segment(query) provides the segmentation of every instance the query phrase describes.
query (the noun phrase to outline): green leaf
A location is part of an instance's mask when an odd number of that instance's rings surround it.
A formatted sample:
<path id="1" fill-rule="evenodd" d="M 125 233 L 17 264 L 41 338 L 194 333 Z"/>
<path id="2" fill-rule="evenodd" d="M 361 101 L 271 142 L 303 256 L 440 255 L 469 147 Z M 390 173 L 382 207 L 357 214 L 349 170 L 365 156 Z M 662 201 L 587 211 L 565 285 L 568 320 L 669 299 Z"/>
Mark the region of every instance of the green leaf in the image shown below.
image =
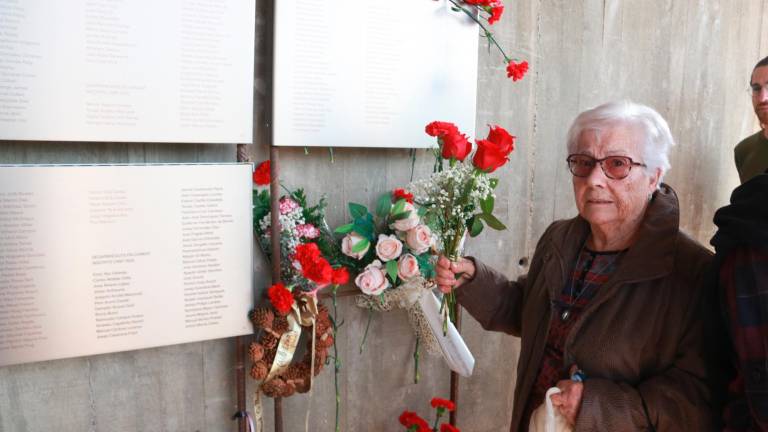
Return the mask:
<path id="1" fill-rule="evenodd" d="M 360 218 L 355 220 L 353 224 L 353 231 L 368 239 L 374 239 L 374 234 L 375 228 L 374 224 L 370 221 L 364 218 Z"/>
<path id="2" fill-rule="evenodd" d="M 427 208 L 425 207 L 419 207 L 417 211 L 417 213 L 419 217 L 423 217 L 427 212 Z"/>
<path id="3" fill-rule="evenodd" d="M 487 213 L 483 213 L 478 216 L 483 219 L 488 226 L 496 230 L 503 230 L 507 227 L 498 219 L 494 215 Z"/>
<path id="4" fill-rule="evenodd" d="M 376 212 L 377 216 L 384 218 L 388 215 L 392 206 L 391 200 L 392 198 L 391 193 L 385 193 L 379 198 L 377 203 Z"/>
<path id="5" fill-rule="evenodd" d="M 480 205 L 482 212 L 488 214 L 492 214 L 494 208 L 495 200 L 493 196 L 494 195 L 488 194 L 485 199 L 484 199 L 480 201 Z"/>
<path id="6" fill-rule="evenodd" d="M 368 213 L 368 209 L 364 206 L 356 203 L 350 202 L 348 205 L 350 213 L 353 219 L 362 218 Z"/>
<path id="7" fill-rule="evenodd" d="M 393 284 L 396 283 L 398 275 L 397 261 L 393 260 L 391 260 L 386 262 L 386 271 L 393 283 Z"/>
<path id="8" fill-rule="evenodd" d="M 391 221 L 395 221 L 405 219 L 409 217 L 411 213 L 411 211 L 405 211 L 395 214 L 391 215 L 390 218 Z"/>
<path id="9" fill-rule="evenodd" d="M 499 182 L 499 179 L 497 178 L 490 178 L 489 180 L 490 186 L 493 190 L 494 189 L 498 186 Z"/>
<path id="10" fill-rule="evenodd" d="M 358 253 L 364 251 L 370 245 L 370 241 L 366 238 L 364 238 L 353 246 L 351 250 L 352 253 Z"/>
<path id="11" fill-rule="evenodd" d="M 406 202 L 404 199 L 399 199 L 390 211 L 391 214 L 396 214 L 401 213 L 405 210 L 405 206 Z"/>
<path id="12" fill-rule="evenodd" d="M 346 234 L 352 231 L 353 229 L 353 223 L 349 223 L 338 227 L 334 230 L 335 233 L 342 234 Z"/>
<path id="13" fill-rule="evenodd" d="M 430 255 L 428 251 L 423 254 L 416 256 L 421 274 L 426 278 L 433 278 L 435 275 L 434 265 L 430 260 Z"/>
<path id="14" fill-rule="evenodd" d="M 468 224 L 470 228 L 469 233 L 471 237 L 475 237 L 481 233 L 484 227 L 482 223 L 482 222 L 478 216 L 474 216 L 470 219 L 469 224 Z"/>

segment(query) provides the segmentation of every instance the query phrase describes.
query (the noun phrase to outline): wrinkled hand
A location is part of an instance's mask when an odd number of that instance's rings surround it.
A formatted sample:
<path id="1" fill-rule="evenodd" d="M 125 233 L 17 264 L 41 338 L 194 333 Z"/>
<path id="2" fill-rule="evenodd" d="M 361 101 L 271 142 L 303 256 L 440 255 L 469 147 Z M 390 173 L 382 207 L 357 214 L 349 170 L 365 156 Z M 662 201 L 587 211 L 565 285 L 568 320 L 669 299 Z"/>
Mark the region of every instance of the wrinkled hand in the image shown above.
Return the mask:
<path id="1" fill-rule="evenodd" d="M 453 289 L 457 288 L 474 277 L 475 271 L 475 267 L 474 262 L 462 257 L 453 263 L 445 257 L 441 255 L 438 260 L 436 267 L 436 281 L 440 290 L 445 293 L 449 292 Z"/>
<path id="2" fill-rule="evenodd" d="M 569 379 L 560 381 L 555 385 L 562 391 L 551 396 L 552 405 L 559 410 L 571 427 L 575 425 L 581 403 L 584 386 L 583 382 L 577 382 Z M 571 374 L 578 369 L 576 365 L 571 366 Z"/>

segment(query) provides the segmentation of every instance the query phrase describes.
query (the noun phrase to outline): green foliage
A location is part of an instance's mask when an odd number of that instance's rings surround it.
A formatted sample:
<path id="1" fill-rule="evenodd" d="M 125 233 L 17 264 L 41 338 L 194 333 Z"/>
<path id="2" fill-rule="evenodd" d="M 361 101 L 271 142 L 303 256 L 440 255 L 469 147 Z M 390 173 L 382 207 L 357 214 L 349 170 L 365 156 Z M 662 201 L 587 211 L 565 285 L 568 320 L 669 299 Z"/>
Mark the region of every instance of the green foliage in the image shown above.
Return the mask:
<path id="1" fill-rule="evenodd" d="M 480 201 L 480 205 L 482 212 L 488 214 L 492 214 L 494 208 L 495 200 L 493 196 L 494 195 L 488 194 L 485 199 L 484 199 Z"/>
<path id="2" fill-rule="evenodd" d="M 478 215 L 489 227 L 498 230 L 503 230 L 507 227 L 498 219 L 494 215 L 487 213 L 483 213 Z"/>
<path id="3" fill-rule="evenodd" d="M 395 260 L 391 260 L 386 262 L 386 270 L 388 275 L 392 281 L 393 285 L 397 282 L 398 274 L 398 270 L 397 263 Z"/>
<path id="4" fill-rule="evenodd" d="M 389 214 L 392 207 L 392 202 L 391 204 L 392 196 L 391 192 L 387 192 L 380 197 L 377 202 L 376 213 L 377 217 L 385 218 Z"/>
<path id="5" fill-rule="evenodd" d="M 364 238 L 358 242 L 352 247 L 351 252 L 354 253 L 358 253 L 363 251 L 370 246 L 370 241 L 366 238 Z"/>
<path id="6" fill-rule="evenodd" d="M 366 214 L 368 214 L 368 208 L 360 204 L 350 202 L 348 205 L 351 217 L 354 219 L 365 217 Z"/>
<path id="7" fill-rule="evenodd" d="M 425 278 L 431 278 L 435 277 L 435 272 L 434 265 L 430 259 L 430 254 L 427 252 L 416 256 L 420 271 Z"/>
<path id="8" fill-rule="evenodd" d="M 470 219 L 468 224 L 469 228 L 469 233 L 470 237 L 475 237 L 481 233 L 483 229 L 483 225 L 481 219 L 476 215 Z"/>

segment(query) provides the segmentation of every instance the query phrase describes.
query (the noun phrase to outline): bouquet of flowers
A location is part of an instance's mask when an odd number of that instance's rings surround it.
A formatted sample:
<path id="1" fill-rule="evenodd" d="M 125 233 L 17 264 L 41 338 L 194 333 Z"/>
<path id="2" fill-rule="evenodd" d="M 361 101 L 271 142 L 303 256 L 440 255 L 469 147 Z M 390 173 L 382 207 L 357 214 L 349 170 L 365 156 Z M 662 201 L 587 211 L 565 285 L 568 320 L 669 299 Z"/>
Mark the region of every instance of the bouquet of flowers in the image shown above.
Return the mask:
<path id="1" fill-rule="evenodd" d="M 455 402 L 448 400 L 434 397 L 431 401 L 431 406 L 436 409 L 436 417 L 431 428 L 426 420 L 419 416 L 414 412 L 408 411 L 404 411 L 399 417 L 400 424 L 406 427 L 408 432 L 461 432 L 458 428 L 447 423 L 441 424 L 438 430 L 438 424 L 442 416 L 447 412 L 455 410 Z"/>
<path id="2" fill-rule="evenodd" d="M 272 285 L 268 290 L 270 306 L 254 309 L 250 317 L 259 335 L 259 341 L 251 344 L 249 353 L 253 363 L 250 376 L 261 382 L 259 389 L 268 397 L 285 397 L 311 390 L 312 376 L 317 375 L 328 361 L 333 357 L 336 388 L 336 430 L 339 431 L 339 418 L 340 402 L 338 384 L 338 376 L 341 365 L 336 344 L 338 329 L 336 293 L 339 286 L 348 283 L 349 273 L 345 267 L 331 264 L 328 258 L 337 255 L 334 239 L 325 221 L 324 212 L 326 205 L 324 197 L 316 206 L 308 206 L 304 190 L 288 191 L 287 195 L 280 197 L 279 204 L 281 278 L 283 282 Z M 253 213 L 254 230 L 261 249 L 270 261 L 272 240 L 270 194 L 264 186 L 270 185 L 270 162 L 265 160 L 254 170 Z M 333 315 L 317 300 L 317 291 L 330 286 L 333 294 Z M 303 360 L 294 363 L 293 358 L 302 333 L 306 334 L 307 348 Z M 329 347 L 333 347 L 333 355 L 328 354 Z"/>
<path id="3" fill-rule="evenodd" d="M 427 134 L 437 138 L 437 146 L 434 150 L 436 159 L 434 172 L 429 178 L 412 183 L 409 188 L 415 194 L 415 201 L 424 210 L 424 219 L 438 237 L 438 249 L 449 259 L 454 260 L 458 258 L 461 252 L 466 233 L 473 237 L 479 235 L 485 225 L 497 230 L 504 230 L 506 226 L 493 215 L 495 199 L 494 190 L 498 184 L 498 179 L 488 176 L 507 162 L 509 155 L 513 150 L 515 137 L 499 126 L 490 126 L 490 131 L 486 139 L 476 139 L 476 150 L 472 153 L 473 147 L 466 136 L 452 123 L 436 121 L 427 125 L 425 129 Z M 447 292 L 443 297 L 441 308 L 445 315 L 443 330 L 447 331 L 448 314 L 454 311 L 455 298 L 453 292 Z"/>
<path id="4" fill-rule="evenodd" d="M 324 213 L 327 203 L 324 196 L 315 206 L 309 206 L 305 192 L 301 188 L 294 191 L 286 190 L 287 194 L 279 198 L 279 218 L 281 233 L 280 239 L 281 257 L 281 279 L 287 285 L 304 292 L 314 293 L 319 289 L 331 284 L 334 270 L 327 258 L 336 255 L 334 239 L 326 222 Z M 271 260 L 271 212 L 270 195 L 268 189 L 260 187 L 269 185 L 269 160 L 258 165 L 254 173 L 253 210 L 253 223 L 259 246 L 267 258 Z M 318 253 L 310 256 L 317 259 L 309 261 L 295 258 L 302 245 L 313 244 Z"/>
<path id="5" fill-rule="evenodd" d="M 414 205 L 414 196 L 407 189 L 397 189 L 382 195 L 377 202 L 375 214 L 362 205 L 354 203 L 349 204 L 352 221 L 334 230 L 344 236 L 339 243 L 343 256 L 342 262 L 356 275 L 354 283 L 364 293 L 357 298 L 357 305 L 373 311 L 389 311 L 396 307 L 406 310 L 416 337 L 416 346 L 414 352 L 414 381 L 418 382 L 419 349 L 422 342 L 430 354 L 442 353 L 449 367 L 465 376 L 470 376 L 474 363 L 474 359 L 456 330 L 451 326 L 450 335 L 436 331 L 432 316 L 439 315 L 435 298 L 432 292 L 436 252 L 434 248 L 436 240 L 431 228 L 423 219 L 427 210 Z M 361 346 L 361 351 L 368 333 L 368 325 Z"/>

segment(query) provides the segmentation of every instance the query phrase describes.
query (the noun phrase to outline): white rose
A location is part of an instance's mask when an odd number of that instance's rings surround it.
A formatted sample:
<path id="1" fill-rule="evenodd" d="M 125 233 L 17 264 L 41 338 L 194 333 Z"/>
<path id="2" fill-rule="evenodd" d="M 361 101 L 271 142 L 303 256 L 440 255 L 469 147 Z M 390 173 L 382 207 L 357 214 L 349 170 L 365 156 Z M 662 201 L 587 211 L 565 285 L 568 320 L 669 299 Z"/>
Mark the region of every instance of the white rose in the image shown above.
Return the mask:
<path id="1" fill-rule="evenodd" d="M 406 238 L 406 242 L 411 251 L 417 255 L 425 252 L 432 246 L 433 242 L 432 232 L 427 225 L 418 225 L 407 232 Z"/>
<path id="2" fill-rule="evenodd" d="M 390 228 L 400 231 L 407 231 L 413 228 L 419 224 L 420 219 L 418 215 L 417 211 L 414 205 L 410 203 L 406 202 L 403 212 L 410 211 L 409 217 L 403 219 L 397 220 L 390 224 Z"/>
<path id="3" fill-rule="evenodd" d="M 418 262 L 415 256 L 408 254 L 403 254 L 398 261 L 398 275 L 401 279 L 406 280 L 420 275 L 420 271 Z"/>
<path id="4" fill-rule="evenodd" d="M 346 255 L 359 260 L 364 256 L 370 247 L 370 244 L 363 250 L 359 252 L 353 253 L 352 250 L 359 242 L 364 240 L 363 237 L 354 232 L 349 232 L 342 240 L 341 246 L 342 252 Z"/>
<path id="5" fill-rule="evenodd" d="M 375 248 L 377 256 L 384 262 L 386 262 L 397 258 L 402 254 L 403 244 L 394 234 L 389 236 L 382 234 L 380 234 Z"/>
<path id="6" fill-rule="evenodd" d="M 385 271 L 382 268 L 381 262 L 376 260 L 369 265 L 355 279 L 355 283 L 362 292 L 368 295 L 377 295 L 384 291 L 390 284 L 386 277 Z"/>

